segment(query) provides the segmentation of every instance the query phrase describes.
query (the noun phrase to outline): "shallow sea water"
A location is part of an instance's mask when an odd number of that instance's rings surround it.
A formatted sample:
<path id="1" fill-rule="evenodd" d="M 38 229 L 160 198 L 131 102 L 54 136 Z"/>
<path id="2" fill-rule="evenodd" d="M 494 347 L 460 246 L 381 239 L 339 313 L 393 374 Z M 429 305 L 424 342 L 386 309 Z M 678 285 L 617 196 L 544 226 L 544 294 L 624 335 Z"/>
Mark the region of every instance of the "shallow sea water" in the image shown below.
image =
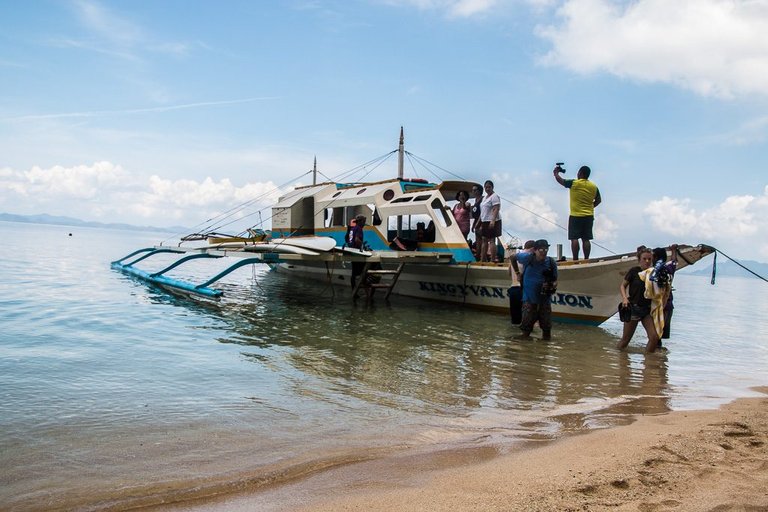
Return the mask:
<path id="1" fill-rule="evenodd" d="M 0 250 L 0 421 L 0 508 L 6 510 L 90 510 L 172 503 L 208 495 L 258 491 L 262 485 L 288 483 L 326 468 L 393 455 L 466 448 L 504 452 L 522 444 L 629 421 L 630 415 L 715 407 L 736 397 L 754 395 L 748 388 L 764 384 L 768 363 L 768 284 L 748 278 L 722 278 L 712 287 L 708 278 L 680 274 L 676 278 L 674 330 L 666 353 L 645 357 L 642 327 L 625 354 L 614 350 L 622 325 L 614 318 L 597 328 L 555 324 L 554 341 L 518 342 L 507 317 L 396 297 L 388 305 L 379 298 L 371 306 L 351 301 L 348 289 L 301 283 L 263 268 L 242 268 L 221 282 L 226 297 L 217 302 L 176 297 L 109 269 L 109 262 L 165 238 L 151 233 L 0 222 L 4 242 Z M 202 281 L 228 263 L 208 260 L 179 268 L 173 275 Z M 147 270 L 160 269 L 170 258 L 138 265 Z M 712 266 L 710 257 L 696 267 Z"/>

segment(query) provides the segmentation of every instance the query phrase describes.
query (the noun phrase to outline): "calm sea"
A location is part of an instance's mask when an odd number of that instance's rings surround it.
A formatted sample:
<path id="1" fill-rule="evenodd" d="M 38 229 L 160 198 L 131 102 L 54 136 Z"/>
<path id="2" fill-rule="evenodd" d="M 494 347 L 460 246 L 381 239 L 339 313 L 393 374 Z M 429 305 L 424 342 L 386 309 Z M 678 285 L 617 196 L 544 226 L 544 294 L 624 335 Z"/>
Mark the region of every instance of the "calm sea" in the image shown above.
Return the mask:
<path id="1" fill-rule="evenodd" d="M 482 446 L 503 452 L 521 444 L 628 421 L 628 414 L 715 407 L 736 397 L 753 395 L 749 387 L 764 384 L 768 363 L 768 285 L 756 279 L 722 278 L 712 287 L 708 278 L 680 274 L 675 280 L 676 310 L 668 352 L 645 357 L 642 328 L 626 354 L 614 350 L 622 325 L 614 318 L 601 327 L 556 326 L 554 341 L 516 342 L 508 318 L 394 297 L 389 306 L 380 299 L 371 306 L 350 301 L 348 290 L 299 283 L 265 268 L 242 268 L 221 283 L 226 295 L 219 303 L 174 297 L 109 269 L 109 262 L 162 240 L 162 234 L 0 222 L 0 485 L 0 510 L 92 510 L 168 503 L 216 493 L 257 492 L 261 485 L 287 483 L 322 469 L 395 454 Z M 192 264 L 177 276 L 203 280 L 226 263 L 210 261 Z M 158 260 L 141 267 L 155 270 L 167 261 Z M 697 267 L 712 266 L 710 257 Z"/>

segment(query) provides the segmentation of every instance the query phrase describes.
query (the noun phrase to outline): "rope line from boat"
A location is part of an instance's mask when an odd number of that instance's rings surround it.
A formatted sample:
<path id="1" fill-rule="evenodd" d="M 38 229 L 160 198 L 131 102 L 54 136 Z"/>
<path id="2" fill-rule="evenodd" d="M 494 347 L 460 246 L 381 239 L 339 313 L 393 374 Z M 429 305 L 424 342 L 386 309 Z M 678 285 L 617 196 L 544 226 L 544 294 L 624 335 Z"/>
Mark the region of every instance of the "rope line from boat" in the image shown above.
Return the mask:
<path id="1" fill-rule="evenodd" d="M 405 150 L 406 155 L 415 160 L 424 167 L 425 170 L 434 176 L 437 180 L 443 180 L 440 176 L 431 170 L 425 163 L 433 167 L 438 169 L 447 174 L 459 180 L 464 181 L 470 181 L 465 178 L 442 167 L 416 155 Z"/>
<path id="2" fill-rule="evenodd" d="M 714 285 L 715 284 L 717 261 L 717 253 L 721 254 L 729 260 L 735 264 L 763 281 L 768 282 L 767 278 L 758 274 L 728 255 L 716 248 L 715 249 L 711 279 L 711 284 Z"/>
<path id="3" fill-rule="evenodd" d="M 471 265 L 467 262 L 465 265 L 465 269 L 463 285 L 465 287 L 462 289 L 466 290 L 468 276 L 468 272 Z M 465 293 L 461 295 L 463 295 L 462 304 L 464 306 L 466 306 L 467 294 Z"/>
<path id="4" fill-rule="evenodd" d="M 337 182 L 343 181 L 347 179 L 347 177 L 353 175 L 361 169 L 364 170 L 369 166 L 376 164 L 372 169 L 364 173 L 361 177 L 362 178 L 366 176 L 385 162 L 390 157 L 397 152 L 397 150 L 393 150 L 387 153 L 362 164 L 358 165 L 331 178 L 330 181 Z"/>
<path id="5" fill-rule="evenodd" d="M 260 209 L 232 219 L 230 222 L 222 222 L 233 217 L 248 207 L 270 195 L 287 187 L 313 171 L 309 170 L 251 199 L 233 207 L 218 215 L 199 223 L 193 227 L 194 235 L 187 235 L 188 239 L 201 238 L 205 237 L 236 222 L 240 222 L 244 219 L 259 214 L 259 224 L 263 225 L 264 221 L 261 214 L 265 210 L 270 209 L 271 204 Z M 350 175 L 375 163 L 375 166 L 363 174 L 363 177 L 371 173 L 392 155 L 397 151 L 393 151 L 347 170 L 333 178 L 322 175 L 330 181 L 339 181 Z M 178 237 L 180 233 L 175 233 L 161 242 L 161 246 L 170 240 Z M 234 236 L 245 236 L 248 232 L 247 228 Z M 270 215 L 266 220 L 272 219 Z"/>
<path id="6" fill-rule="evenodd" d="M 230 222 L 216 225 L 214 222 L 220 222 L 232 217 L 244 209 L 294 182 L 313 171 L 308 171 L 296 177 L 289 180 L 283 184 L 266 191 L 258 196 L 233 207 L 211 218 L 199 223 L 193 227 L 194 234 L 203 237 L 227 226 L 235 222 L 256 214 L 267 208 L 266 207 L 237 218 Z M 175 233 L 161 242 L 161 246 L 170 240 L 178 237 L 179 233 Z M 181 237 L 183 242 L 185 237 Z"/>
<path id="7" fill-rule="evenodd" d="M 339 182 L 344 180 L 344 178 L 362 169 L 367 171 L 358 178 L 362 179 L 384 163 L 390 156 L 396 152 L 395 150 L 350 169 L 328 179 L 333 182 Z M 282 238 L 286 239 L 294 235 L 305 227 L 302 224 L 293 231 Z M 261 219 L 261 212 L 271 207 L 271 205 L 259 210 L 260 220 L 263 226 L 263 219 Z M 325 208 L 314 211 L 314 216 L 318 215 Z M 337 199 L 333 199 L 326 207 L 332 205 Z M 272 216 L 271 215 L 265 220 L 271 220 Z M 367 167 L 373 165 L 370 169 L 366 170 Z M 284 240 L 277 245 L 283 244 Z M 237 221 L 242 220 L 240 217 Z"/>
<path id="8" fill-rule="evenodd" d="M 396 152 L 395 150 L 363 164 L 355 167 L 353 170 L 357 171 L 359 169 L 365 170 L 367 166 L 375 164 L 362 175 L 358 178 L 361 180 L 370 174 L 385 162 L 390 156 Z M 290 232 L 287 236 L 283 236 L 281 241 L 277 244 L 278 246 L 286 242 L 291 237 L 300 232 L 305 227 L 302 223 L 294 230 Z M 332 206 L 339 199 L 334 198 L 323 207 L 313 212 L 313 218 L 320 214 L 324 210 Z M 341 181 L 342 176 L 349 175 L 352 171 L 346 171 L 340 175 L 338 175 L 330 180 L 336 182 Z M 268 219 L 271 219 L 271 215 Z"/>

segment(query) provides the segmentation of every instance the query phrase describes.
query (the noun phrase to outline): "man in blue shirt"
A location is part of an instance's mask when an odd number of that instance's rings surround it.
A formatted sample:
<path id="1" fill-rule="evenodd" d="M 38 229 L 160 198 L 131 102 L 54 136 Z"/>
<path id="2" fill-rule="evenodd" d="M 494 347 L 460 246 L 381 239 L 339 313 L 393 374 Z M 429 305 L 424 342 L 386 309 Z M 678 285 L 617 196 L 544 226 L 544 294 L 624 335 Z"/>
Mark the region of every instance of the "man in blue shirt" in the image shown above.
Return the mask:
<path id="1" fill-rule="evenodd" d="M 557 265 L 554 259 L 547 256 L 549 245 L 547 240 L 541 239 L 534 242 L 533 248 L 516 253 L 512 257 L 513 267 L 516 267 L 515 262 L 523 265 L 523 273 L 521 277 L 522 295 L 522 320 L 520 326 L 522 333 L 519 339 L 529 340 L 534 324 L 538 321 L 539 325 L 542 330 L 542 340 L 551 340 L 551 296 L 556 291 L 557 283 Z"/>

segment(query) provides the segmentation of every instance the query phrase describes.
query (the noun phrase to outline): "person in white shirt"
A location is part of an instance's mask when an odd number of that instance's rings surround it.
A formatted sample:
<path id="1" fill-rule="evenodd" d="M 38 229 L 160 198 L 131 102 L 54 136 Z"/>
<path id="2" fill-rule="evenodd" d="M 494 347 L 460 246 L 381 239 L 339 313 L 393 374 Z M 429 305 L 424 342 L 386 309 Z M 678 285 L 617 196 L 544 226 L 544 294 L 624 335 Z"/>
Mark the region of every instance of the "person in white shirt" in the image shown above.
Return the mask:
<path id="1" fill-rule="evenodd" d="M 500 198 L 494 191 L 494 185 L 492 181 L 488 180 L 484 183 L 485 196 L 480 205 L 480 246 L 478 251 L 479 261 L 491 261 L 498 262 L 498 258 L 496 254 L 496 239 L 501 235 L 502 227 L 500 212 Z"/>

